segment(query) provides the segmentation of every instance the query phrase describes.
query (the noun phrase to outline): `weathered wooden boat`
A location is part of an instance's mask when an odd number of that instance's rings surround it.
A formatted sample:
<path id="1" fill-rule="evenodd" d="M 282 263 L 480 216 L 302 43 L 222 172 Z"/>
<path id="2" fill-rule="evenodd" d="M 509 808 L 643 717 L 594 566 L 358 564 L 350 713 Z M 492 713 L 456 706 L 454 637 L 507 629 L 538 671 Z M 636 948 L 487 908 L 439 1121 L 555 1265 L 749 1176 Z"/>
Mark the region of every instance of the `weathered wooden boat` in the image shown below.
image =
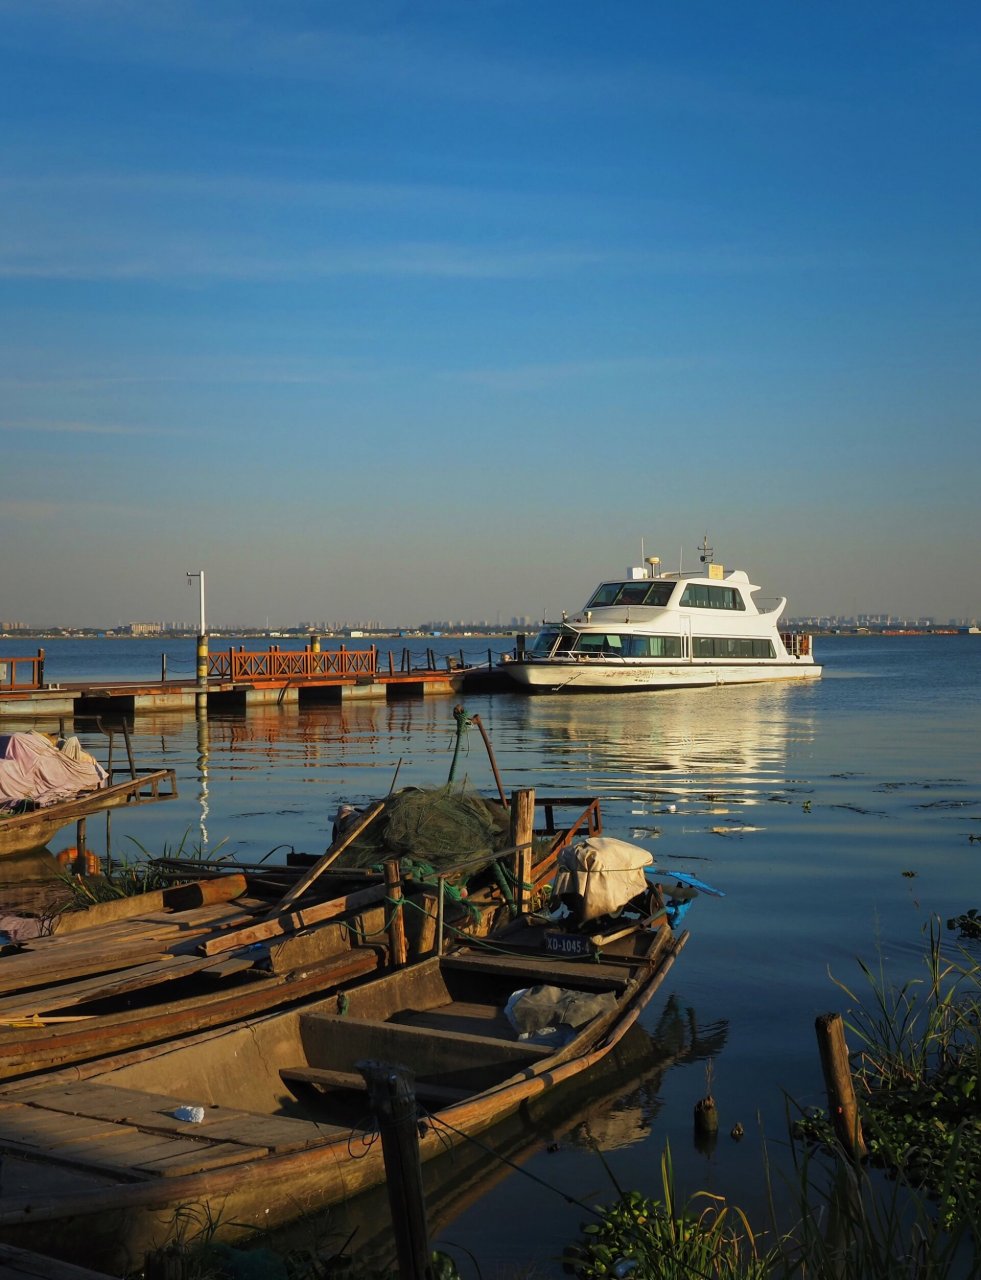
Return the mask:
<path id="1" fill-rule="evenodd" d="M 549 924 L 522 918 L 487 948 L 471 947 L 431 957 L 336 995 L 158 1047 L 14 1085 L 0 1091 L 0 1150 L 4 1163 L 4 1193 L 0 1208 L 0 1239 L 24 1247 L 68 1248 L 76 1260 L 117 1270 L 140 1266 L 147 1251 L 171 1240 L 188 1214 L 198 1214 L 217 1238 L 231 1240 L 348 1199 L 385 1179 L 383 1156 L 366 1103 L 367 1060 L 409 1069 L 420 1110 L 420 1157 L 426 1162 L 566 1085 L 585 1084 L 591 1068 L 611 1058 L 659 987 L 688 936 L 675 937 L 662 917 L 635 920 L 590 941 L 593 953 L 585 958 L 542 949 Z M 544 1024 L 559 1029 L 549 1039 L 526 1033 Z M 548 991 L 552 1006 L 541 1009 L 536 1000 Z M 532 988 L 531 1009 L 521 994 Z"/>
<path id="2" fill-rule="evenodd" d="M 58 932 L 8 947 L 0 963 L 0 1080 L 20 1078 L 139 1045 L 147 1045 L 221 1025 L 340 987 L 376 972 L 386 963 L 382 887 L 270 918 L 270 902 L 248 895 L 245 876 L 227 875 L 104 904 L 65 917 Z M 360 944 L 356 939 L 381 930 L 381 942 Z M 251 937 L 258 930 L 267 934 L 263 942 Z"/>
<path id="3" fill-rule="evenodd" d="M 121 807 L 147 804 L 175 798 L 177 794 L 175 772 L 171 769 L 140 770 L 125 779 L 63 801 L 18 813 L 0 814 L 0 855 L 15 854 L 43 847 L 66 825 L 77 824 L 93 814 Z"/>
<path id="4" fill-rule="evenodd" d="M 16 1079 L 138 1046 L 146 1046 L 240 1020 L 372 977 L 390 965 L 397 947 L 400 962 L 432 953 L 437 931 L 448 938 L 485 936 L 537 901 L 562 849 L 602 828 L 598 800 L 555 798 L 544 802 L 545 826 L 535 834 L 539 856 L 528 870 L 531 847 L 522 834 L 534 813 L 534 792 L 524 790 L 514 796 L 516 845 L 492 858 L 473 859 L 422 879 L 335 866 L 346 845 L 372 823 L 379 807 L 373 806 L 311 866 L 245 869 L 215 876 L 213 865 L 183 861 L 174 872 L 199 876 L 190 884 L 105 903 L 51 920 L 55 932 L 20 943 L 0 962 L 0 1080 Z M 574 820 L 562 829 L 555 826 L 555 810 L 566 803 L 574 806 Z M 405 903 L 404 920 L 395 917 L 386 902 L 396 892 Z M 466 897 L 458 888 L 466 880 Z"/>
<path id="5" fill-rule="evenodd" d="M 95 813 L 175 798 L 177 794 L 175 773 L 170 769 L 147 769 L 136 766 L 128 731 L 124 724 L 120 731 L 125 746 L 126 764 L 118 767 L 112 759 L 117 730 L 96 722 L 108 739 L 108 759 L 105 767 L 73 737 L 50 735 L 34 731 L 0 735 L 0 855 L 10 855 L 41 848 L 65 826 L 76 824 L 78 849 L 84 849 L 86 819 Z"/>

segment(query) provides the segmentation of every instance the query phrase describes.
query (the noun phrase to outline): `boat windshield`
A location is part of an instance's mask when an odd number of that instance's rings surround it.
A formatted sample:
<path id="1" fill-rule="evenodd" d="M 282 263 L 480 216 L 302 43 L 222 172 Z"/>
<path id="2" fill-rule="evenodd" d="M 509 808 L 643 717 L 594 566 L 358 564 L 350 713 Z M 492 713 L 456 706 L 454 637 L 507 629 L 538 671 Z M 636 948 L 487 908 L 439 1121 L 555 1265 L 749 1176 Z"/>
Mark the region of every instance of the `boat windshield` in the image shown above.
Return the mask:
<path id="1" fill-rule="evenodd" d="M 646 579 L 603 583 L 595 592 L 585 608 L 601 607 L 624 604 L 625 605 L 662 607 L 666 606 L 676 585 L 674 582 Z"/>
<path id="2" fill-rule="evenodd" d="M 563 632 L 559 627 L 545 628 L 538 633 L 527 650 L 529 654 L 539 657 L 547 657 L 555 650 L 559 652 L 567 652 L 572 646 L 574 635 L 569 632 Z M 556 641 L 560 642 L 556 650 Z"/>

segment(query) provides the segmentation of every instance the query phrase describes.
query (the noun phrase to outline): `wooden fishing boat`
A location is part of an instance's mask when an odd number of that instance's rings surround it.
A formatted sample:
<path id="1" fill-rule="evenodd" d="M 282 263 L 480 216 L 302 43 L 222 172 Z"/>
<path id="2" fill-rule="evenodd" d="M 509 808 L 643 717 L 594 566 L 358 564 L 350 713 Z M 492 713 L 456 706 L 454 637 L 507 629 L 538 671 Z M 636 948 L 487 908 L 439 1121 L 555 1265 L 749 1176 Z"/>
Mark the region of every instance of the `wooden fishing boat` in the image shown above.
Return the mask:
<path id="1" fill-rule="evenodd" d="M 181 1221 L 194 1214 L 220 1239 L 231 1240 L 343 1201 L 383 1181 L 386 1172 L 365 1092 L 372 1071 L 365 1061 L 408 1069 L 420 1108 L 420 1157 L 426 1162 L 561 1088 L 586 1084 L 589 1071 L 611 1057 L 657 990 L 688 936 L 674 937 L 662 918 L 637 919 L 592 941 L 593 954 L 585 958 L 544 950 L 548 925 L 522 918 L 490 948 L 473 946 L 426 959 L 336 995 L 159 1047 L 11 1086 L 0 1091 L 0 1150 L 4 1163 L 4 1194 L 0 1207 L 0 1239 L 19 1246 L 69 1249 L 73 1259 L 116 1270 L 139 1267 L 147 1251 L 173 1239 Z M 553 993 L 552 1009 L 526 1009 L 527 990 Z M 566 1033 L 549 1041 L 518 1032 L 544 1022 Z"/>
<path id="2" fill-rule="evenodd" d="M 175 798 L 177 794 L 175 772 L 170 769 L 141 770 L 125 779 L 65 800 L 19 813 L 0 814 L 0 856 L 15 854 L 44 847 L 65 826 L 82 821 L 96 813 L 125 806 L 141 805 Z"/>
<path id="3" fill-rule="evenodd" d="M 492 858 L 473 859 L 423 879 L 336 866 L 346 847 L 374 822 L 381 806 L 373 806 L 311 866 L 242 869 L 215 876 L 213 864 L 184 861 L 173 869 L 190 883 L 101 904 L 48 921 L 54 933 L 21 942 L 0 964 L 0 1080 L 16 1079 L 135 1047 L 158 1043 L 246 1018 L 372 977 L 390 965 L 397 947 L 399 962 L 432 954 L 437 930 L 449 938 L 485 936 L 537 901 L 561 851 L 574 841 L 602 830 L 598 800 L 552 798 L 544 802 L 545 823 L 534 835 L 539 853 L 528 871 L 529 847 L 516 824 L 516 845 Z M 531 790 L 517 793 L 513 803 L 522 822 L 532 822 L 536 798 Z M 555 811 L 572 804 L 575 818 L 568 826 L 556 828 Z M 405 904 L 404 919 L 396 919 L 386 902 L 396 891 Z"/>

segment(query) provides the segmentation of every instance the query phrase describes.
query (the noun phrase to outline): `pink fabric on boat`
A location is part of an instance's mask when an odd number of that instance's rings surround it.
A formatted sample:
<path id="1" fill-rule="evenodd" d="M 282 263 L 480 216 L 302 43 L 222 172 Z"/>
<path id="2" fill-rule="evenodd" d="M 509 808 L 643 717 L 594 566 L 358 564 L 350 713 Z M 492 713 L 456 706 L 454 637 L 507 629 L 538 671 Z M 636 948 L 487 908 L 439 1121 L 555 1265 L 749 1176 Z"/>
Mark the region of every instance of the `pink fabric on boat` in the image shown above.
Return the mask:
<path id="1" fill-rule="evenodd" d="M 19 803 L 28 800 L 42 807 L 107 786 L 107 773 L 92 755 L 81 750 L 77 738 L 69 738 L 58 746 L 46 735 L 32 731 L 0 736 L 0 811 L 17 808 Z"/>

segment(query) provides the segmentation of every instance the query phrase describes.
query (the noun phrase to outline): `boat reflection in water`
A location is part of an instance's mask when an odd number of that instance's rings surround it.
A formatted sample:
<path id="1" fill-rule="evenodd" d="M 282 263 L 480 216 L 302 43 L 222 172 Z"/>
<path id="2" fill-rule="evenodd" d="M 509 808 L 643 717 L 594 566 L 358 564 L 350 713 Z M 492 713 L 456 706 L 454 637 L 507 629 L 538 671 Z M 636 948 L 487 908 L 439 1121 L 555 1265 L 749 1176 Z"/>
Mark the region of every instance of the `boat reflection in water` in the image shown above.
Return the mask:
<path id="1" fill-rule="evenodd" d="M 527 705 L 527 724 L 549 743 L 548 764 L 553 769 L 587 774 L 603 797 L 629 799 L 637 816 L 657 813 L 673 802 L 752 805 L 799 781 L 800 759 L 815 737 L 815 723 L 810 707 L 812 689 L 798 686 L 766 685 L 703 691 L 679 689 L 650 700 L 618 695 L 599 699 L 533 699 Z"/>
<path id="2" fill-rule="evenodd" d="M 502 1233 L 500 1225 L 514 1209 L 501 1209 L 497 1201 L 519 1196 L 528 1209 L 528 1185 L 525 1176 L 557 1186 L 558 1198 L 567 1203 L 582 1198 L 584 1187 L 602 1186 L 602 1199 L 617 1194 L 597 1155 L 639 1145 L 651 1137 L 662 1104 L 660 1094 L 665 1073 L 670 1067 L 714 1058 L 725 1046 L 729 1027 L 725 1020 L 699 1027 L 694 1011 L 670 996 L 651 1032 L 638 1024 L 623 1039 L 616 1055 L 590 1074 L 587 1084 L 571 1081 L 545 1100 L 536 1100 L 480 1138 L 427 1163 L 423 1169 L 428 1224 L 433 1247 L 454 1253 L 450 1229 L 461 1231 L 469 1252 L 488 1267 L 510 1247 L 514 1261 L 529 1261 L 528 1241 L 518 1229 Z M 328 1257 L 342 1253 L 357 1259 L 357 1263 L 386 1275 L 396 1262 L 387 1193 L 382 1186 L 331 1210 L 270 1233 L 264 1241 L 276 1250 L 310 1250 Z M 573 1205 L 570 1220 L 572 1232 L 582 1212 Z"/>

